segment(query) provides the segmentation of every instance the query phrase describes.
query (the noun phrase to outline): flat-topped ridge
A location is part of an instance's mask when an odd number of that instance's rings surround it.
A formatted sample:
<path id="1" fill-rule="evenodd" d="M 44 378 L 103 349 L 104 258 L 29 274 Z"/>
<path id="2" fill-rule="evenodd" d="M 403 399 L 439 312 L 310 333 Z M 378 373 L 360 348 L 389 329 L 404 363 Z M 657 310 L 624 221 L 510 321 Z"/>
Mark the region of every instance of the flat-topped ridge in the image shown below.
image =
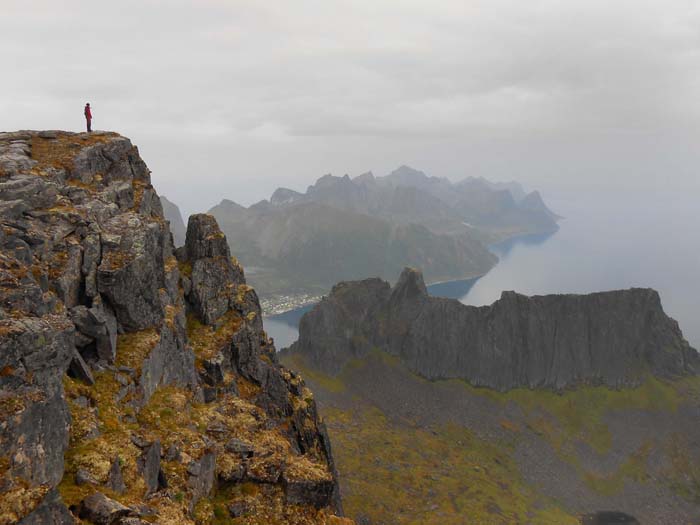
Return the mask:
<path id="1" fill-rule="evenodd" d="M 567 388 L 581 384 L 602 384 L 617 388 L 637 385 L 650 375 L 668 379 L 700 372 L 700 357 L 683 337 L 678 324 L 664 313 L 659 295 L 655 290 L 638 288 L 580 295 L 565 294 L 528 297 L 508 290 L 491 305 L 478 307 L 464 305 L 456 300 L 432 297 L 427 294 L 420 271 L 406 268 L 393 289 L 374 279 L 340 284 L 301 320 L 299 339 L 289 351 L 307 354 L 314 365 L 330 373 L 338 373 L 347 361 L 378 347 L 401 358 L 413 371 L 429 379 L 461 378 L 473 384 L 503 390 L 521 387 Z"/>

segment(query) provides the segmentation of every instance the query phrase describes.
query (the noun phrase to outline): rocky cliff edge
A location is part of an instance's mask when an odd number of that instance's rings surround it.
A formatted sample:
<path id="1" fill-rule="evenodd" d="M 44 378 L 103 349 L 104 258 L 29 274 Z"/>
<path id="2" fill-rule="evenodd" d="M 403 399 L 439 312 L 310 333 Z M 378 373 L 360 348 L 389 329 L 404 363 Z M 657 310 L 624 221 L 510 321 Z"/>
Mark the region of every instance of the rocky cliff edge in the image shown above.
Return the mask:
<path id="1" fill-rule="evenodd" d="M 243 270 L 230 255 L 225 237 L 211 215 L 191 216 L 184 247 L 174 251 L 172 237 L 147 167 L 129 140 L 114 133 L 25 132 L 0 133 L 0 524 L 64 524 L 77 522 L 102 524 L 189 523 L 342 523 L 337 485 L 329 441 L 312 396 L 298 375 L 278 365 L 274 346 L 263 330 L 258 297 L 245 282 Z"/>

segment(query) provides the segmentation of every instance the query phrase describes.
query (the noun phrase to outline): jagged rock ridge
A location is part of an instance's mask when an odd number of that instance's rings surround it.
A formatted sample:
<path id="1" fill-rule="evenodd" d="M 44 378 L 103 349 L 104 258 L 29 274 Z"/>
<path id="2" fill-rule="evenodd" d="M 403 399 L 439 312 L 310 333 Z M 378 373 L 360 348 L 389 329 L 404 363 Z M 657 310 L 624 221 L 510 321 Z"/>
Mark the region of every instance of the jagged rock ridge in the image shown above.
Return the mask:
<path id="1" fill-rule="evenodd" d="M 341 511 L 328 436 L 317 415 L 314 398 L 299 376 L 279 366 L 273 344 L 264 333 L 257 295 L 246 283 L 242 269 L 230 255 L 226 239 L 211 216 L 199 215 L 190 218 L 185 246 L 176 251 L 158 196 L 150 183 L 150 172 L 129 140 L 114 133 L 17 132 L 0 135 L 0 524 L 68 524 L 78 517 L 84 522 L 116 524 L 241 522 L 250 523 L 345 523 L 331 514 Z"/>
<path id="2" fill-rule="evenodd" d="M 301 319 L 299 339 L 289 351 L 305 354 L 314 367 L 336 374 L 351 358 L 364 356 L 372 348 L 379 347 L 400 358 L 415 372 L 429 379 L 462 378 L 474 385 L 504 390 L 520 387 L 543 387 L 559 389 L 586 383 L 622 387 L 640 384 L 650 374 L 662 378 L 673 378 L 700 372 L 700 357 L 683 338 L 677 323 L 664 314 L 658 293 L 649 289 L 635 289 L 580 295 L 556 295 L 528 297 L 512 292 L 503 292 L 501 299 L 489 306 L 480 307 L 466 306 L 455 300 L 429 297 L 419 270 L 406 269 L 393 289 L 386 282 L 376 279 L 338 284 L 329 295 Z"/>

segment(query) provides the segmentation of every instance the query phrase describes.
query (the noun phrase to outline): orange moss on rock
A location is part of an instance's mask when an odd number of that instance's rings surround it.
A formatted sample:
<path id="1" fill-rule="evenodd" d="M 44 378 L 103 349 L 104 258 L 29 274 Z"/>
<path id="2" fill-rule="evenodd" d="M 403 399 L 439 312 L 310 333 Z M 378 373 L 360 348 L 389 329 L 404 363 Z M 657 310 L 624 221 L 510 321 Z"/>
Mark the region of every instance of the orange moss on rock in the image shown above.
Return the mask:
<path id="1" fill-rule="evenodd" d="M 119 335 L 117 339 L 117 348 L 115 365 L 120 366 L 125 366 L 140 371 L 143 363 L 153 349 L 160 341 L 160 336 L 154 327 L 143 330 Z"/>
<path id="2" fill-rule="evenodd" d="M 211 359 L 229 344 L 233 336 L 240 328 L 242 320 L 238 314 L 234 311 L 230 311 L 220 318 L 216 326 L 202 324 L 193 314 L 187 315 L 187 335 L 199 363 L 203 359 Z"/>
<path id="3" fill-rule="evenodd" d="M 3 493 L 0 499 L 0 525 L 6 525 L 15 524 L 34 509 L 50 489 L 46 486 L 42 486 L 31 488 L 23 483 L 18 483 L 16 486 Z"/>
<path id="4" fill-rule="evenodd" d="M 32 137 L 30 144 L 31 146 L 31 158 L 37 161 L 39 169 L 46 168 L 64 169 L 69 172 L 74 168 L 74 160 L 81 150 L 89 146 L 106 143 L 119 136 L 115 133 L 83 134 L 58 133 L 56 138 L 44 138 L 37 136 Z"/>

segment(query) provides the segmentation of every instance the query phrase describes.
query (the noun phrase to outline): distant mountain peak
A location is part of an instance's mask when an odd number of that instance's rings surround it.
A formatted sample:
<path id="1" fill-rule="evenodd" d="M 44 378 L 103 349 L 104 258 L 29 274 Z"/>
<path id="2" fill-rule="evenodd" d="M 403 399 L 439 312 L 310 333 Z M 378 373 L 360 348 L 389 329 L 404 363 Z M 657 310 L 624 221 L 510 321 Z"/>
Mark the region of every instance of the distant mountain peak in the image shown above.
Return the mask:
<path id="1" fill-rule="evenodd" d="M 351 180 L 356 184 L 361 184 L 359 185 L 368 184 L 372 184 L 376 183 L 376 178 L 372 172 L 373 171 L 369 171 L 356 176 Z"/>
<path id="2" fill-rule="evenodd" d="M 429 179 L 428 175 L 421 171 L 404 164 L 400 166 L 389 174 L 388 177 L 412 178 L 413 179 Z"/>
<path id="3" fill-rule="evenodd" d="M 224 207 L 227 208 L 241 208 L 245 209 L 245 207 L 229 199 L 222 199 L 219 204 L 218 206 Z"/>
<path id="4" fill-rule="evenodd" d="M 160 199 L 165 218 L 169 221 L 172 234 L 176 246 L 182 246 L 185 241 L 185 232 L 186 230 L 183 218 L 180 210 L 178 206 L 161 194 Z"/>
<path id="5" fill-rule="evenodd" d="M 303 194 L 291 189 L 287 188 L 280 187 L 273 193 L 270 199 L 270 203 L 277 205 L 284 204 L 288 204 L 294 202 L 303 197 Z"/>
<path id="6" fill-rule="evenodd" d="M 554 220 L 563 218 L 552 211 L 551 211 L 545 203 L 539 191 L 535 190 L 524 196 L 520 202 L 520 206 L 524 209 L 545 213 Z"/>
<path id="7" fill-rule="evenodd" d="M 428 297 L 428 292 L 424 280 L 422 272 L 416 268 L 406 267 L 402 272 L 392 292 L 392 301 L 404 301 L 410 299 Z"/>

